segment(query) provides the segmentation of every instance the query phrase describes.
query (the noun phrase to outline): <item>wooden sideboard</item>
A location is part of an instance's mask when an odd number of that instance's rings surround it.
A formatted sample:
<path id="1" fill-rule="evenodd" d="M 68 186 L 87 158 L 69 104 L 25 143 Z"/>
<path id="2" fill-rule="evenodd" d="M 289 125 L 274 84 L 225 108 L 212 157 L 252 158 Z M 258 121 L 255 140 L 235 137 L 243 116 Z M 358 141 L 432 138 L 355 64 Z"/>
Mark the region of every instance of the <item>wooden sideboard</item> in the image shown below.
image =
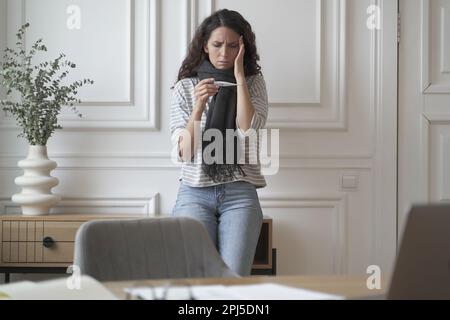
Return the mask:
<path id="1" fill-rule="evenodd" d="M 9 282 L 9 273 L 66 273 L 67 267 L 73 263 L 74 246 L 75 236 L 78 229 L 83 223 L 90 220 L 151 218 L 153 217 L 137 216 L 100 215 L 58 215 L 36 216 L 10 215 L 0 215 L 0 273 L 5 273 L 5 282 Z M 272 218 L 265 217 L 263 223 L 252 269 L 252 274 L 268 274 L 272 275 L 276 273 L 276 250 L 272 248 Z"/>

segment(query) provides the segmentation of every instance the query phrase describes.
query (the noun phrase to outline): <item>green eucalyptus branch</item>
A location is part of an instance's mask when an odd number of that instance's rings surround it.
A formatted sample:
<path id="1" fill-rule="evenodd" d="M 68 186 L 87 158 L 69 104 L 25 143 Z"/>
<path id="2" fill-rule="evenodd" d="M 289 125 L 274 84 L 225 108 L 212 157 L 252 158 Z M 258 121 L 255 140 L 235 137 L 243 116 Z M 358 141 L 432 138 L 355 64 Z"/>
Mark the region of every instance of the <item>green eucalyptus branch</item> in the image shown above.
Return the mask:
<path id="1" fill-rule="evenodd" d="M 18 93 L 21 101 L 17 102 L 10 99 L 0 100 L 0 105 L 5 113 L 13 116 L 21 130 L 19 136 L 27 139 L 30 145 L 45 145 L 56 129 L 62 129 L 57 118 L 61 111 L 62 106 L 69 106 L 73 112 L 81 118 L 81 114 L 74 105 L 82 102 L 77 97 L 79 87 L 88 84 L 93 84 L 94 80 L 86 79 L 76 81 L 68 85 L 62 85 L 61 81 L 68 76 L 70 69 L 77 68 L 74 63 L 65 59 L 65 54 L 61 53 L 58 57 L 52 61 L 43 62 L 37 65 L 33 65 L 32 60 L 36 53 L 40 51 L 48 51 L 41 38 L 34 43 L 29 52 L 24 51 L 25 46 L 23 41 L 26 30 L 29 26 L 28 22 L 19 29 L 17 34 L 16 51 L 6 47 L 0 69 L 0 85 L 6 89 L 7 98 L 11 98 L 13 92 Z"/>

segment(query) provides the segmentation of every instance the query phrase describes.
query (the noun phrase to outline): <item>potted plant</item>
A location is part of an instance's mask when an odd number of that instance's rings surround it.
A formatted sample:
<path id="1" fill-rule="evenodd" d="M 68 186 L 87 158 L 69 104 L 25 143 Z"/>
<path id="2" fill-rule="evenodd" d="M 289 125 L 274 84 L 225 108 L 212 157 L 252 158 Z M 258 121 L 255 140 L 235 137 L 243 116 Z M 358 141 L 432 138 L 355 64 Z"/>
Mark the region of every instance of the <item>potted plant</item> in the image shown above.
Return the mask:
<path id="1" fill-rule="evenodd" d="M 41 38 L 34 43 L 29 52 L 25 51 L 24 36 L 29 23 L 20 28 L 17 34 L 16 50 L 6 48 L 0 67 L 0 82 L 6 93 L 6 99 L 0 101 L 0 105 L 5 113 L 13 117 L 21 131 L 18 137 L 23 137 L 29 142 L 28 157 L 18 162 L 18 166 L 24 169 L 24 175 L 16 178 L 15 183 L 22 188 L 22 192 L 12 196 L 12 201 L 21 204 L 23 215 L 39 215 L 48 214 L 51 208 L 60 200 L 59 196 L 52 194 L 50 190 L 59 183 L 57 178 L 50 176 L 50 172 L 57 167 L 57 163 L 47 158 L 47 141 L 57 129 L 63 129 L 58 123 L 58 116 L 63 106 L 68 106 L 80 117 L 82 116 L 73 104 L 82 102 L 77 97 L 77 89 L 86 84 L 93 84 L 93 80 L 85 79 L 66 85 L 62 84 L 70 71 L 77 66 L 73 63 L 62 59 L 66 56 L 61 52 L 58 58 L 37 64 L 33 64 L 33 59 L 38 51 L 48 51 Z"/>

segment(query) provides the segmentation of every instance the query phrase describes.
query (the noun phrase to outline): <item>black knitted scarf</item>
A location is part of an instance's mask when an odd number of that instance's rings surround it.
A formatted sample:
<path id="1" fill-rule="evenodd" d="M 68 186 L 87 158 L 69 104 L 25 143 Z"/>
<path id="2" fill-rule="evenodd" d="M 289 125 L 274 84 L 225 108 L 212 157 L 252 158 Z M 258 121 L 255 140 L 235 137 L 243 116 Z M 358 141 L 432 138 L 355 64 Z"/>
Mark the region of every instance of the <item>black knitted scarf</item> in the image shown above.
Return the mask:
<path id="1" fill-rule="evenodd" d="M 215 182 L 224 182 L 231 181 L 236 177 L 235 172 L 239 171 L 243 176 L 247 176 L 239 163 L 238 165 L 238 142 L 236 137 L 231 141 L 227 141 L 226 136 L 226 129 L 231 129 L 236 130 L 237 98 L 237 90 L 234 85 L 229 87 L 220 87 L 218 92 L 214 95 L 209 105 L 205 127 L 202 134 L 202 170 Z M 197 70 L 197 74 L 200 80 L 208 78 L 213 78 L 217 81 L 224 81 L 236 83 L 233 68 L 225 70 L 217 69 L 212 65 L 210 61 L 206 59 L 202 63 Z M 206 141 L 203 138 L 204 132 L 209 129 L 217 129 L 222 133 L 223 145 L 222 157 L 220 157 L 220 150 L 211 149 L 205 154 L 204 150 L 209 144 L 214 143 L 214 139 L 211 141 Z M 233 144 L 234 155 L 232 163 L 226 161 L 226 147 L 229 142 Z M 209 154 L 209 156 L 215 157 L 215 151 L 219 151 L 218 160 L 210 164 L 205 163 L 205 156 Z"/>

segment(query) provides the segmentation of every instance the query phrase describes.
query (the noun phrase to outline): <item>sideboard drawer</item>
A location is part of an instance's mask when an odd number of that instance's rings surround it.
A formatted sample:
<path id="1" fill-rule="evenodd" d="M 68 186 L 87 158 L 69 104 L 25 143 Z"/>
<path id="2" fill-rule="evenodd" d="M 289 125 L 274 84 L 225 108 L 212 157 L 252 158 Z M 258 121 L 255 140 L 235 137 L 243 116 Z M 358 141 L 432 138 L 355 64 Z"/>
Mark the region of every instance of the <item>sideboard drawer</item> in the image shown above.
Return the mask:
<path id="1" fill-rule="evenodd" d="M 43 238 L 47 237 L 51 237 L 55 242 L 64 241 L 75 241 L 75 236 L 78 229 L 83 222 L 79 221 L 69 222 L 70 221 L 65 222 L 51 221 L 44 221 Z M 43 239 L 37 239 L 38 241 Z"/>
<path id="2" fill-rule="evenodd" d="M 73 259 L 74 251 L 74 242 L 55 242 L 53 246 L 49 248 L 43 248 L 43 261 L 41 262 L 48 263 L 72 263 Z"/>
<path id="3" fill-rule="evenodd" d="M 44 247 L 43 242 L 2 242 L 2 251 L 1 262 L 4 263 L 70 263 L 73 261 L 74 247 L 74 242 L 54 242 L 50 248 Z"/>
<path id="4" fill-rule="evenodd" d="M 0 263 L 12 264 L 47 263 L 63 263 L 70 264 L 73 260 L 75 235 L 78 229 L 84 221 L 67 221 L 12 220 L 8 221 L 3 221 L 1 227 L 2 234 L 1 239 L 1 248 Z M 44 240 L 48 241 L 44 246 Z"/>

